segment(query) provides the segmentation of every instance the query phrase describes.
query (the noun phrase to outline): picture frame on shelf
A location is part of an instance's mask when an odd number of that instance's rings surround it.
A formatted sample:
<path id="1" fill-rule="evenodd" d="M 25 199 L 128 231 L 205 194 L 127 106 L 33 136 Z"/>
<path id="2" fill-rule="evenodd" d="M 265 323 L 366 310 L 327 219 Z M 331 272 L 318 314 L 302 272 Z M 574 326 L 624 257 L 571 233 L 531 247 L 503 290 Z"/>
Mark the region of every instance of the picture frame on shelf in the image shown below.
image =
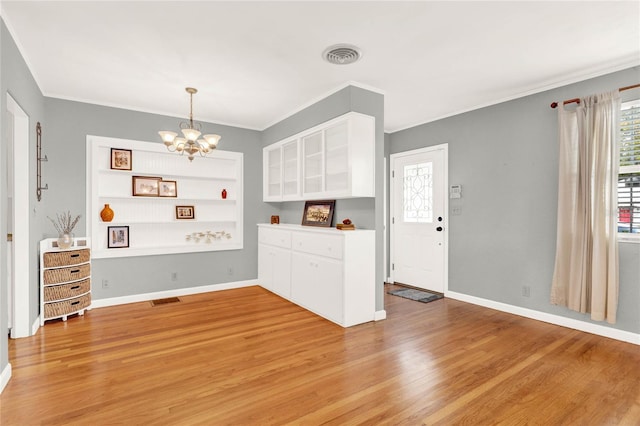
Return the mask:
<path id="1" fill-rule="evenodd" d="M 138 176 L 132 176 L 132 196 L 139 196 L 158 197 L 159 193 L 160 181 L 163 179 L 160 177 Z"/>
<path id="2" fill-rule="evenodd" d="M 176 206 L 176 219 L 179 220 L 187 220 L 194 219 L 195 217 L 195 211 L 194 206 L 186 206 L 182 205 L 184 206 Z"/>
<path id="3" fill-rule="evenodd" d="M 129 248 L 129 226 L 107 226 L 107 240 L 108 242 L 107 247 L 110 248 Z"/>
<path id="4" fill-rule="evenodd" d="M 323 200 L 319 201 L 306 201 L 303 214 L 302 223 L 303 226 L 308 226 L 331 227 L 332 224 L 335 206 L 335 200 Z"/>
<path id="5" fill-rule="evenodd" d="M 161 180 L 159 184 L 159 197 L 177 197 L 177 181 L 173 180 Z"/>
<path id="6" fill-rule="evenodd" d="M 111 163 L 110 168 L 113 170 L 119 170 L 132 171 L 132 150 L 126 149 L 115 148 L 111 148 Z"/>

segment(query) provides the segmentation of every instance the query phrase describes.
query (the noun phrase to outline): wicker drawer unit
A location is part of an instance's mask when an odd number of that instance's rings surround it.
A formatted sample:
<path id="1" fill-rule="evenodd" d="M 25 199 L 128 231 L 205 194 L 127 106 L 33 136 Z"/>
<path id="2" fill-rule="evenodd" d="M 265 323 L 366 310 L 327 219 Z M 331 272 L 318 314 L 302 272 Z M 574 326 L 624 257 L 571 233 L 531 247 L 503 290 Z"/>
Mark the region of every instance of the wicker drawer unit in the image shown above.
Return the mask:
<path id="1" fill-rule="evenodd" d="M 56 239 L 44 239 L 40 243 L 40 322 L 43 326 L 45 321 L 60 318 L 65 322 L 68 316 L 75 314 L 84 315 L 84 311 L 90 309 L 91 301 L 91 260 L 90 243 L 88 238 L 74 238 L 73 246 L 69 249 L 64 250 L 57 247 Z"/>

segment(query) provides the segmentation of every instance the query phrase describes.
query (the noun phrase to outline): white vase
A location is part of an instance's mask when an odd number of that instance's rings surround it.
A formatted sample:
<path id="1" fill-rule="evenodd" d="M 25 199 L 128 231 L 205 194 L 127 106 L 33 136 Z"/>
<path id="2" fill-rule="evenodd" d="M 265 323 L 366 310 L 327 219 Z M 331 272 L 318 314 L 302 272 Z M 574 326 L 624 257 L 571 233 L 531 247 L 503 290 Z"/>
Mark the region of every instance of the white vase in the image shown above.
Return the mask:
<path id="1" fill-rule="evenodd" d="M 59 236 L 57 241 L 58 247 L 62 249 L 66 249 L 70 248 L 73 244 L 73 234 L 69 233 L 64 233 Z"/>

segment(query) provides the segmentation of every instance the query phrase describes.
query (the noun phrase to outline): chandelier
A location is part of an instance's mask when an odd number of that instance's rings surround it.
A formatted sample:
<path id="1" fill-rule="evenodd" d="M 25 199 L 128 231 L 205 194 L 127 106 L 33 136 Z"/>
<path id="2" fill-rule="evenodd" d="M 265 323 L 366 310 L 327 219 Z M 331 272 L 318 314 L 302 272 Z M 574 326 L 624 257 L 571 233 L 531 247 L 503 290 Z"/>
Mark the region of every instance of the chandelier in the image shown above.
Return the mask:
<path id="1" fill-rule="evenodd" d="M 178 137 L 178 133 L 170 131 L 160 131 L 158 132 L 167 148 L 170 152 L 177 152 L 181 155 L 187 152 L 189 161 L 193 161 L 195 153 L 197 153 L 204 157 L 216 148 L 221 136 L 216 134 L 211 134 L 203 135 L 200 140 L 201 130 L 201 124 L 193 122 L 193 96 L 198 90 L 194 88 L 188 87 L 184 90 L 190 95 L 190 105 L 189 122 L 184 122 L 180 123 L 180 128 L 184 137 Z"/>

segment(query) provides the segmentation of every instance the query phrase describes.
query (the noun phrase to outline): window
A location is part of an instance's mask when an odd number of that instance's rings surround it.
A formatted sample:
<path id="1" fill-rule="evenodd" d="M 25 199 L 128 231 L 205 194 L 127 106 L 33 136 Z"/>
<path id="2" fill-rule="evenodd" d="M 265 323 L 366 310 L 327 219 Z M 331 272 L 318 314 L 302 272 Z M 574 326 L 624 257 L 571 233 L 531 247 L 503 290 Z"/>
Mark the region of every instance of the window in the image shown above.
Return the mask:
<path id="1" fill-rule="evenodd" d="M 404 182 L 403 186 L 404 192 L 403 200 L 404 222 L 425 223 L 433 223 L 433 162 L 418 163 L 404 166 Z"/>
<path id="2" fill-rule="evenodd" d="M 618 183 L 618 233 L 640 239 L 640 99 L 623 103 L 621 113 L 620 164 Z"/>

